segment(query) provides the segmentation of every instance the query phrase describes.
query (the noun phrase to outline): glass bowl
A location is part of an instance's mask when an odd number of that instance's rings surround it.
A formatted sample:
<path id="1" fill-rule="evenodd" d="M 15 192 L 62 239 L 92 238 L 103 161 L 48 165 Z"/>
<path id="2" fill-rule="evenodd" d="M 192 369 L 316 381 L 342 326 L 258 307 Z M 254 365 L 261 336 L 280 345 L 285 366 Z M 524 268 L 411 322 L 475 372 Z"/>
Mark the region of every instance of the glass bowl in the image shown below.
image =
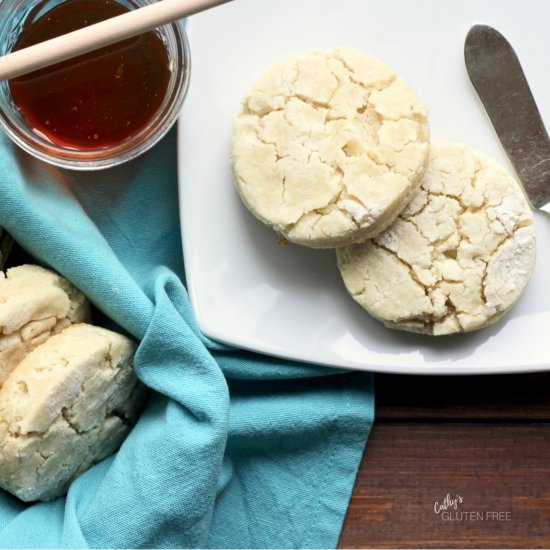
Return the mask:
<path id="1" fill-rule="evenodd" d="M 48 163 L 65 168 L 80 170 L 95 170 L 109 168 L 126 162 L 142 154 L 158 142 L 168 131 L 177 119 L 188 89 L 190 74 L 190 59 L 189 46 L 182 21 L 158 28 L 156 32 L 166 48 L 170 65 L 170 78 L 164 99 L 160 107 L 144 128 L 117 144 L 106 148 L 80 150 L 62 147 L 52 143 L 44 136 L 33 131 L 14 102 L 7 81 L 0 82 L 0 125 L 14 142 L 28 153 Z M 5 55 L 10 52 L 24 26 L 31 23 L 59 4 L 59 0 L 0 0 L 0 55 Z M 121 5 L 131 9 L 153 3 L 155 0 L 115 0 Z"/>

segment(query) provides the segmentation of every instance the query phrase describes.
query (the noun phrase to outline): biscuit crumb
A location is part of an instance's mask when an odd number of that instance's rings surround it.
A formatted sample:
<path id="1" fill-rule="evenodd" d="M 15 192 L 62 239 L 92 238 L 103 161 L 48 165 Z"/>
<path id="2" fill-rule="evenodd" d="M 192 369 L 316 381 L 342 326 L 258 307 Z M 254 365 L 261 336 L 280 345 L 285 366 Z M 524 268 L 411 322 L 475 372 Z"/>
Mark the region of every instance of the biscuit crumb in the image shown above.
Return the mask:
<path id="1" fill-rule="evenodd" d="M 290 243 L 289 242 L 283 235 L 279 234 L 279 237 L 277 242 L 277 246 L 286 246 Z"/>

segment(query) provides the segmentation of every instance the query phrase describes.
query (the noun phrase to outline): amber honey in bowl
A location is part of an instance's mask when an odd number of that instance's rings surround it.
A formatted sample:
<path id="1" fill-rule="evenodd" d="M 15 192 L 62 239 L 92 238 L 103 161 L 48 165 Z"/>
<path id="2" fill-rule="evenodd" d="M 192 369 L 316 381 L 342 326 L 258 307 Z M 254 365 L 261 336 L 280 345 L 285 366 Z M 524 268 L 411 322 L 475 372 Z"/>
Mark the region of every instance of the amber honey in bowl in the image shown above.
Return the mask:
<path id="1" fill-rule="evenodd" d="M 177 23 L 77 57 L 15 79 L 0 85 L 0 121 L 10 136 L 26 150 L 47 161 L 66 167 L 87 169 L 108 167 L 126 161 L 147 149 L 164 135 L 176 118 L 187 88 L 189 73 L 189 59 L 186 38 L 181 24 Z M 61 2 L 49 0 L 26 2 L 19 0 L 4 0 L 0 5 L 0 41 L 4 40 L 8 28 L 9 51 L 15 51 L 124 13 L 151 1 L 107 0 L 66 0 Z M 26 5 L 26 14 L 17 10 L 6 16 L 6 5 Z"/>
<path id="2" fill-rule="evenodd" d="M 168 53 L 159 36 L 152 31 L 120 43 L 95 51 L 13 80 L 9 84 L 13 100 L 27 122 L 34 130 L 56 145 L 77 149 L 92 149 L 109 147 L 117 144 L 143 129 L 159 109 L 166 93 L 170 77 Z M 113 0 L 69 0 L 56 6 L 29 25 L 24 27 L 14 46 L 13 52 L 124 13 L 130 11 Z"/>

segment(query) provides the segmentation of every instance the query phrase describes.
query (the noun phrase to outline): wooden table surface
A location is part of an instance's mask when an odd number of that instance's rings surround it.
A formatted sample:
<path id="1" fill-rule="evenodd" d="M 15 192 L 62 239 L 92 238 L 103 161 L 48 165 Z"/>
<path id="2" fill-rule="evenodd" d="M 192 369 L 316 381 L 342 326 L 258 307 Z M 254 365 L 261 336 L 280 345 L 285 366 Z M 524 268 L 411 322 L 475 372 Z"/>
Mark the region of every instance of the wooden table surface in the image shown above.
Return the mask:
<path id="1" fill-rule="evenodd" d="M 550 548 L 550 373 L 518 375 L 457 377 L 424 377 L 376 375 L 376 419 L 362 461 L 339 542 L 342 548 Z"/>

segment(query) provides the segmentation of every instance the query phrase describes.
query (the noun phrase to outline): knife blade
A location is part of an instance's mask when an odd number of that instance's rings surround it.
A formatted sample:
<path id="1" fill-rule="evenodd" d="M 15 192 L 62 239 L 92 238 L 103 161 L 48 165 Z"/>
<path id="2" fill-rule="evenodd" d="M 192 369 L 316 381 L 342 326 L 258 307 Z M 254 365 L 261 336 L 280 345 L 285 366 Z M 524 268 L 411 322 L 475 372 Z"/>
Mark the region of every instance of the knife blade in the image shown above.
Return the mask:
<path id="1" fill-rule="evenodd" d="M 470 29 L 465 40 L 464 53 L 467 72 L 507 155 L 533 206 L 539 209 L 550 203 L 550 140 L 519 60 L 513 48 L 500 32 L 488 25 L 475 25 Z"/>

